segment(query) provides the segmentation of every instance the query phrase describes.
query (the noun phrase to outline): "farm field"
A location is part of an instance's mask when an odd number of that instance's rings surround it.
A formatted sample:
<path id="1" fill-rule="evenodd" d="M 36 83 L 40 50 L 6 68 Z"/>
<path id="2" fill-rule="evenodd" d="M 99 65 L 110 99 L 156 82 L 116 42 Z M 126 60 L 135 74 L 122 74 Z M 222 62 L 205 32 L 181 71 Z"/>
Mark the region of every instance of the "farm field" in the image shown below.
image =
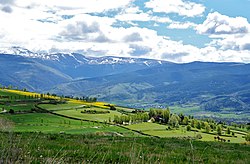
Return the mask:
<path id="1" fill-rule="evenodd" d="M 180 138 L 191 138 L 196 139 L 198 134 L 200 136 L 198 140 L 203 141 L 215 141 L 214 137 L 217 136 L 216 130 L 206 133 L 205 132 L 204 128 L 194 128 L 190 131 L 187 130 L 187 125 L 181 125 L 173 128 L 168 124 L 162 124 L 149 122 L 137 119 L 143 116 L 140 114 L 133 113 L 134 109 L 123 107 L 117 107 L 116 110 L 110 110 L 109 103 L 99 102 L 88 102 L 71 99 L 64 99 L 53 96 L 57 99 L 48 98 L 43 100 L 41 94 L 18 91 L 1 90 L 0 95 L 7 96 L 13 96 L 8 98 L 9 101 L 0 104 L 0 108 L 5 109 L 5 111 L 13 110 L 14 114 L 3 113 L 0 117 L 8 121 L 12 131 L 17 132 L 38 132 L 47 133 L 86 134 L 118 135 L 123 136 L 140 136 L 144 135 L 148 136 L 166 138 L 171 138 L 175 137 Z M 226 135 L 226 128 L 222 128 L 222 138 L 233 143 L 245 143 L 245 136 L 247 133 L 247 129 L 235 128 L 231 126 L 226 126 L 232 129 L 230 133 L 234 133 L 234 136 L 230 135 Z M 124 117 L 131 119 L 136 119 L 134 124 L 131 122 L 124 124 L 114 122 L 115 117 L 121 118 Z M 192 119 L 190 119 L 188 124 L 191 124 Z M 65 102 L 60 103 L 61 99 Z M 31 95 L 37 95 L 35 98 Z M 197 121 L 201 124 L 198 120 L 195 120 L 197 125 Z M 147 112 L 143 114 L 148 115 Z M 196 109 L 190 109 L 191 110 L 198 110 Z M 32 99 L 27 99 L 27 97 Z M 58 100 L 58 102 L 54 101 Z"/>
<path id="2" fill-rule="evenodd" d="M 82 104 L 77 104 L 69 102 L 70 103 L 64 104 L 55 105 L 47 104 L 42 104 L 38 106 L 40 107 L 61 115 L 73 117 L 79 119 L 81 119 L 93 121 L 107 122 L 114 119 L 114 115 L 121 115 L 121 113 L 117 111 L 114 111 L 106 109 L 95 107 L 92 106 L 87 108 L 83 107 L 84 103 Z M 84 110 L 98 111 L 107 112 L 107 111 L 110 113 L 102 114 L 90 114 L 82 113 L 80 112 L 84 112 Z"/>

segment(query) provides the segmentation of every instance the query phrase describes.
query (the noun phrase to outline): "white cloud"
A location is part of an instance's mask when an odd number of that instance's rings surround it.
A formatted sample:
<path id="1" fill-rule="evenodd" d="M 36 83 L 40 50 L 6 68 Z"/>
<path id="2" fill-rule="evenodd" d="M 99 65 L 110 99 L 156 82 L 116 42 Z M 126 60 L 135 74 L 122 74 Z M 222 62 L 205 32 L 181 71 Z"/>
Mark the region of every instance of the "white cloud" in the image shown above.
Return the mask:
<path id="1" fill-rule="evenodd" d="M 41 51 L 56 52 L 60 51 L 67 52 L 84 52 L 85 55 L 98 56 L 123 56 L 128 57 L 132 56 L 156 59 L 162 59 L 177 62 L 206 61 L 233 61 L 250 62 L 249 54 L 250 46 L 249 42 L 250 38 L 248 31 L 244 33 L 239 32 L 238 27 L 248 27 L 244 18 L 240 19 L 240 25 L 235 25 L 234 21 L 230 21 L 237 18 L 226 17 L 226 23 L 216 23 L 222 25 L 216 28 L 215 33 L 209 33 L 210 26 L 205 26 L 206 22 L 213 22 L 207 20 L 196 29 L 202 34 L 215 35 L 210 45 L 204 48 L 199 48 L 192 45 L 185 44 L 181 41 L 173 41 L 167 36 L 158 35 L 158 31 L 150 29 L 146 26 L 140 25 L 134 27 L 132 23 L 129 27 L 115 26 L 118 20 L 124 22 L 143 21 L 146 23 L 159 23 L 157 29 L 162 27 L 161 23 L 170 23 L 168 28 L 173 29 L 177 29 L 195 28 L 196 24 L 189 22 L 174 22 L 167 16 L 161 17 L 153 12 L 140 10 L 138 6 L 131 4 L 132 0 L 95 0 L 86 2 L 74 0 L 70 1 L 63 0 L 59 3 L 55 0 L 34 1 L 30 0 L 26 0 L 10 1 L 11 3 L 2 0 L 0 3 L 0 48 L 4 47 L 19 46 L 35 51 Z M 177 13 L 180 15 L 191 17 L 203 14 L 204 9 L 198 12 L 197 8 L 203 9 L 201 5 L 190 2 L 177 0 L 178 1 L 167 2 L 162 0 L 160 3 L 165 9 L 164 3 L 171 6 L 165 13 Z M 104 16 L 108 10 L 112 10 L 112 15 Z M 223 22 L 221 16 L 217 13 L 218 22 Z M 103 16 L 92 16 L 99 15 L 94 12 L 104 12 Z M 1 10 L 8 5 L 11 9 L 6 8 Z M 153 11 L 157 10 L 156 7 Z"/>
<path id="2" fill-rule="evenodd" d="M 205 21 L 201 25 L 197 26 L 197 31 L 201 34 L 217 35 L 230 34 L 241 34 L 248 33 L 249 31 L 249 26 L 250 26 L 246 18 L 240 17 L 233 18 L 225 15 L 223 15 L 217 12 L 213 12 L 215 13 L 209 13 Z"/>
<path id="3" fill-rule="evenodd" d="M 103 11 L 113 10 L 125 7 L 130 4 L 134 0 L 59 0 L 61 1 L 55 0 L 44 0 L 40 1 L 30 0 L 19 0 L 15 2 L 17 6 L 24 7 L 34 7 L 43 6 L 49 8 L 64 10 L 66 11 L 71 10 L 77 10 L 82 13 L 105 12 Z"/>
<path id="4" fill-rule="evenodd" d="M 7 4 L 13 4 L 14 0 L 0 0 L 0 4 L 6 5 Z"/>
<path id="5" fill-rule="evenodd" d="M 163 17 L 155 16 L 151 15 L 154 13 L 149 13 L 143 12 L 143 11 L 138 8 L 140 7 L 136 7 L 132 6 L 134 7 L 129 7 L 122 11 L 122 12 L 115 16 L 115 20 L 116 19 L 120 21 L 140 21 L 144 22 L 148 21 L 152 21 L 160 23 L 169 23 L 173 21 L 171 19 L 167 17 Z"/>
<path id="6" fill-rule="evenodd" d="M 241 60 L 241 59 L 245 61 L 247 52 L 249 54 L 250 54 L 249 49 L 250 51 L 250 25 L 247 20 L 246 18 L 240 17 L 235 17 L 235 18 L 220 14 L 221 13 L 216 12 L 208 14 L 208 15 L 206 19 L 202 24 L 198 25 L 196 29 L 199 34 L 205 34 L 209 36 L 209 37 L 213 39 L 210 45 L 218 48 L 218 52 L 213 52 L 219 54 L 222 56 L 224 56 L 223 60 L 231 60 L 235 59 L 237 61 Z M 231 54 L 232 55 L 230 56 L 226 56 L 227 54 Z M 235 54 L 233 58 L 232 54 Z"/>
<path id="7" fill-rule="evenodd" d="M 231 35 L 225 36 L 222 38 L 216 38 L 212 41 L 211 45 L 218 46 L 223 50 L 227 50 L 229 49 L 238 51 L 243 50 L 248 50 L 250 51 L 249 45 L 250 43 L 250 34 L 247 34 L 243 35 Z"/>
<path id="8" fill-rule="evenodd" d="M 190 22 L 172 22 L 171 24 L 167 26 L 167 28 L 172 29 L 183 29 L 194 28 L 198 25 L 197 24 Z"/>
<path id="9" fill-rule="evenodd" d="M 205 7 L 201 4 L 196 3 L 188 1 L 178 0 L 150 0 L 150 1 L 145 3 L 145 6 L 148 8 L 152 8 L 154 12 L 172 13 L 176 13 L 182 16 L 193 17 L 202 15 L 205 10 Z"/>
<path id="10" fill-rule="evenodd" d="M 150 17 L 147 13 L 127 13 L 125 14 L 118 15 L 115 17 L 117 20 L 124 21 L 150 21 L 151 18 Z"/>

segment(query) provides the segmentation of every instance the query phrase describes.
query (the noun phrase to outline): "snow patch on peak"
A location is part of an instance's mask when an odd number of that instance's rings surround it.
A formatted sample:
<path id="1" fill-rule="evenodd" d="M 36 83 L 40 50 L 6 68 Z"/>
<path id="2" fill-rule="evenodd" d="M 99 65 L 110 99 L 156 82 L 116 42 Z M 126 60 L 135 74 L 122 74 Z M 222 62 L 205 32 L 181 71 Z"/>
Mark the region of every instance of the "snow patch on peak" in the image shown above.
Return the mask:
<path id="1" fill-rule="evenodd" d="M 19 55 L 28 57 L 29 56 L 36 56 L 37 54 L 32 52 L 29 50 L 24 48 L 18 47 L 11 47 L 9 48 L 0 48 L 0 53 L 4 54 Z"/>

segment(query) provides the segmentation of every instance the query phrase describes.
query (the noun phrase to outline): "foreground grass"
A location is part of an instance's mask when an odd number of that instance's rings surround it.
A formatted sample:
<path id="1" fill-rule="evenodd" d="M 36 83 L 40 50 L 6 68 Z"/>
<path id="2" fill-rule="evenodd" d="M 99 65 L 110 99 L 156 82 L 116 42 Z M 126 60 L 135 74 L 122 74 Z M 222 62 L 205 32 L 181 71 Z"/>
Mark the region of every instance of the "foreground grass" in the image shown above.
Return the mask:
<path id="1" fill-rule="evenodd" d="M 70 163 L 194 163 L 248 163 L 250 160 L 250 145 L 204 142 L 184 140 L 174 139 L 170 138 L 166 139 L 162 138 L 152 138 L 140 137 L 136 138 L 118 137 L 106 137 L 95 135 L 77 135 L 29 133 L 0 133 L 0 163 Z"/>

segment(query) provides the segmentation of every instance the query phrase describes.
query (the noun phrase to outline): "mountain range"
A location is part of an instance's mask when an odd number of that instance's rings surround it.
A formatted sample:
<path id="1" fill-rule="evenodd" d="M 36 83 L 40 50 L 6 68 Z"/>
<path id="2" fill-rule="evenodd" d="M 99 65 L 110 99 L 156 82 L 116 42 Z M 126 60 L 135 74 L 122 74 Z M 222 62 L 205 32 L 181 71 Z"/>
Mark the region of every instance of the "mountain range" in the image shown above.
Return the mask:
<path id="1" fill-rule="evenodd" d="M 168 106 L 189 105 L 199 106 L 202 110 L 216 112 L 230 111 L 236 113 L 244 112 L 249 114 L 250 108 L 250 64 L 238 63 L 223 63 L 197 62 L 178 64 L 165 61 L 149 59 L 118 57 L 88 57 L 78 53 L 34 53 L 26 49 L 18 47 L 14 47 L 10 49 L 0 49 L 0 83 L 5 86 L 12 85 L 21 88 L 26 88 L 32 91 L 56 93 L 62 95 L 85 96 L 95 96 L 100 100 L 118 103 L 124 105 L 124 104 L 141 107 L 146 104 L 148 105 L 161 104 Z"/>

